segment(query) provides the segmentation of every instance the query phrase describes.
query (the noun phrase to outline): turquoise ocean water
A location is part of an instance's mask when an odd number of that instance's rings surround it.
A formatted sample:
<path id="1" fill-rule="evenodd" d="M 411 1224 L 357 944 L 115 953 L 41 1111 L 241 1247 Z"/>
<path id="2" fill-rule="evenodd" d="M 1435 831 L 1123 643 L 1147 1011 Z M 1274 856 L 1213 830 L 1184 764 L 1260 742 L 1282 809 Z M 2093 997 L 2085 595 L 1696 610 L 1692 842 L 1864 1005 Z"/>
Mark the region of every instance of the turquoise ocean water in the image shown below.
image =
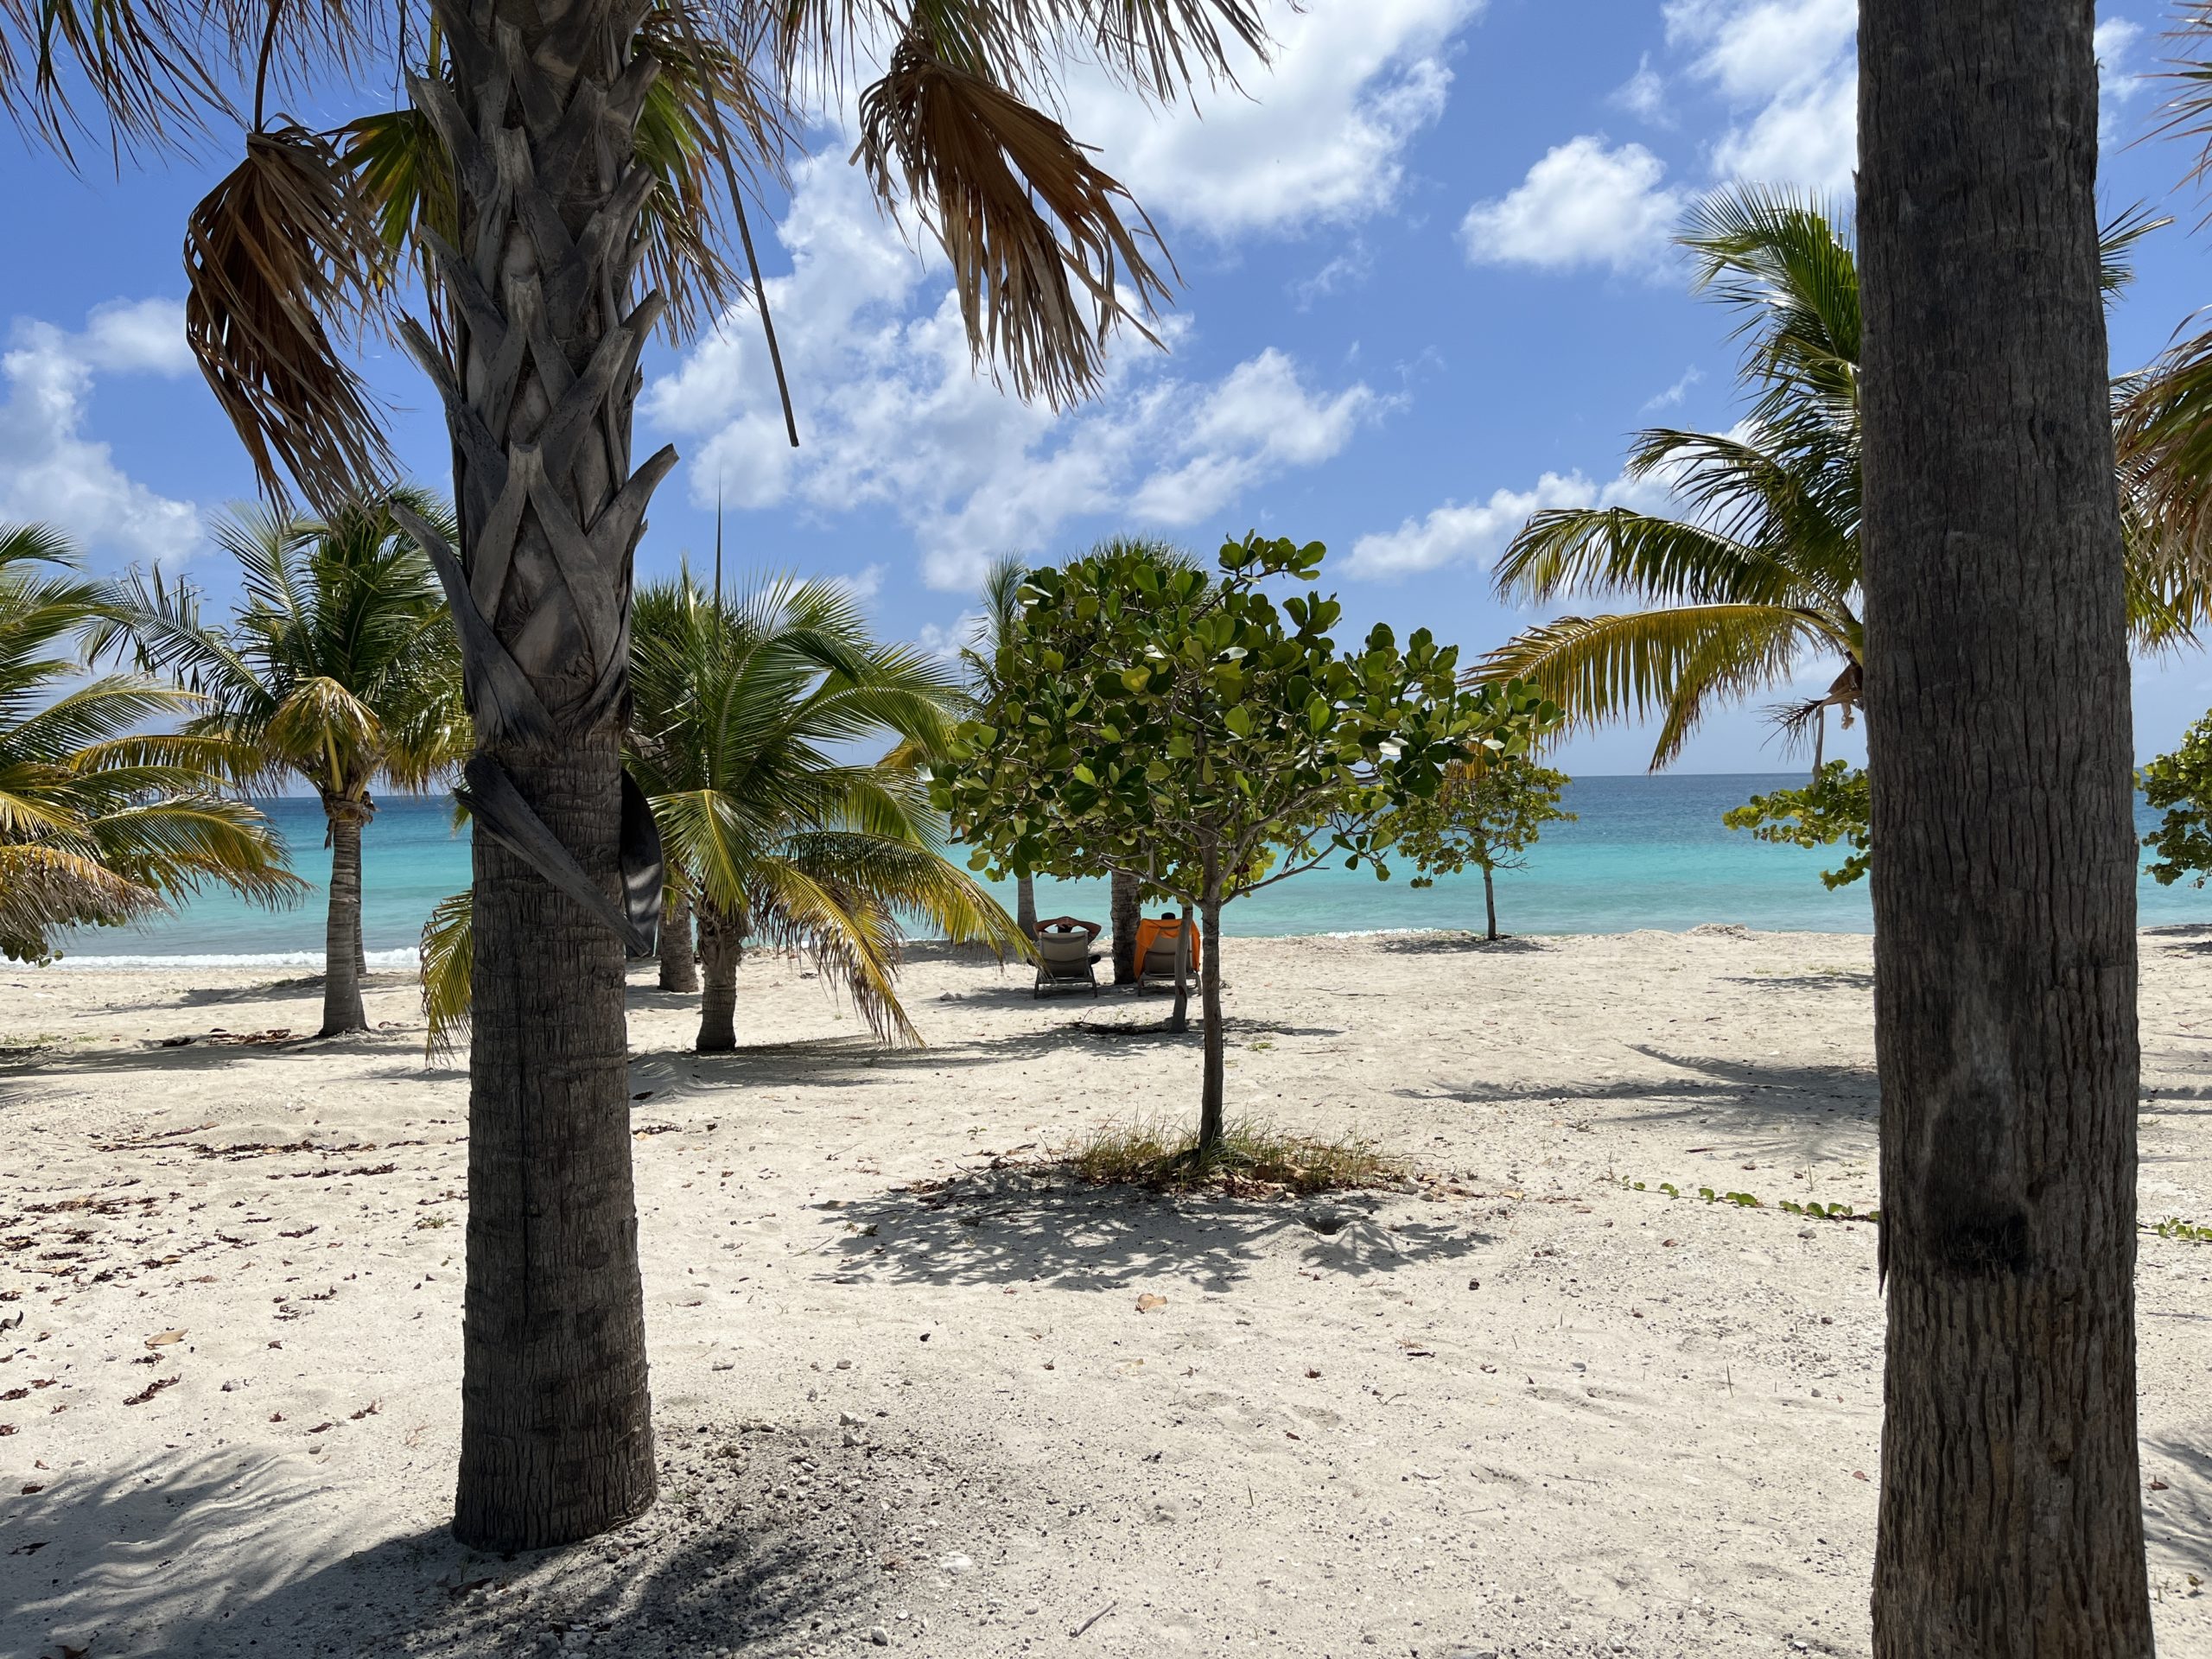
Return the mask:
<path id="1" fill-rule="evenodd" d="M 1566 801 L 1580 821 L 1550 827 L 1524 869 L 1497 877 L 1500 927 L 1521 934 L 1686 929 L 1706 922 L 1738 923 L 1759 930 L 1872 931 L 1866 884 L 1830 893 L 1816 874 L 1835 861 L 1821 853 L 1762 844 L 1721 824 L 1721 814 L 1754 792 L 1800 780 L 1793 774 L 1583 777 L 1572 785 Z M 1332 866 L 1292 879 L 1232 905 L 1224 915 L 1225 931 L 1249 936 L 1344 933 L 1407 929 L 1480 929 L 1484 910 L 1478 874 L 1445 879 L 1426 890 Z M 297 910 L 270 913 L 224 895 L 208 895 L 173 916 L 129 929 L 79 933 L 67 944 L 67 962 L 84 967 L 158 960 L 168 964 L 321 965 L 323 921 L 320 896 Z M 410 966 L 423 919 L 437 899 L 468 884 L 467 832 L 454 833 L 443 799 L 385 802 L 365 837 L 365 939 L 374 963 Z M 320 809 L 313 800 L 279 800 L 271 807 L 302 876 L 319 882 L 328 875 Z M 2139 886 L 2140 918 L 2145 925 L 2212 920 L 2212 891 L 2158 887 L 2145 878 Z M 1104 922 L 1108 910 L 1104 882 L 1039 883 L 1039 914 L 1069 913 Z M 2138 803 L 2139 823 L 2147 830 L 2156 817 Z M 998 894 L 1010 911 L 1014 899 L 1007 883 Z"/>

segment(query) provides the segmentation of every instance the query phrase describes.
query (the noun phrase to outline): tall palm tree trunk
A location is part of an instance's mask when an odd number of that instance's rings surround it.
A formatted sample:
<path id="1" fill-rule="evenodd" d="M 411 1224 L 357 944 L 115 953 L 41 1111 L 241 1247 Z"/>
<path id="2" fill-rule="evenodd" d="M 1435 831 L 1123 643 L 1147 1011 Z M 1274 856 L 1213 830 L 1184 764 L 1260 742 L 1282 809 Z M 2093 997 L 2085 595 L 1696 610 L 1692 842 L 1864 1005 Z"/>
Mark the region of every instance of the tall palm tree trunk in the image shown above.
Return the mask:
<path id="1" fill-rule="evenodd" d="M 745 924 L 725 915 L 710 904 L 703 904 L 697 913 L 700 957 L 705 971 L 701 1020 L 696 1048 L 700 1052 L 728 1052 L 735 1048 L 734 1020 L 737 974 L 742 960 Z"/>
<path id="2" fill-rule="evenodd" d="M 1017 911 L 1016 915 L 1017 925 L 1026 938 L 1034 939 L 1039 924 L 1033 875 L 1019 874 L 1016 879 Z"/>
<path id="3" fill-rule="evenodd" d="M 2017 1659 L 2060 1654 L 2145 1659 L 2152 1652 L 2137 1465 L 2134 1320 L 2137 1042 L 2129 679 L 2094 196 L 2098 103 L 2092 0 L 1863 0 L 1859 203 L 1866 308 L 1864 500 L 1872 822 L 1885 1279 L 1890 1311 L 1872 1626 L 1876 1659 Z"/>
<path id="4" fill-rule="evenodd" d="M 363 815 L 350 802 L 326 799 L 324 807 L 332 855 L 332 870 L 327 904 L 323 1012 L 320 1035 L 327 1036 L 367 1028 L 361 992 L 364 964 L 361 930 Z"/>
<path id="5" fill-rule="evenodd" d="M 1116 871 L 1111 876 L 1109 912 L 1112 938 L 1113 982 L 1117 986 L 1134 983 L 1140 976 L 1136 950 L 1136 934 L 1141 920 L 1141 887 L 1137 877 Z"/>
<path id="6" fill-rule="evenodd" d="M 461 1465 L 454 1531 L 466 1544 L 503 1550 L 544 1548 L 602 1532 L 648 1508 L 656 1492 L 626 1090 L 620 734 L 626 714 L 630 569 L 647 498 L 675 459 L 665 448 L 632 474 L 629 446 L 639 356 L 660 302 L 630 303 L 635 232 L 652 178 L 633 162 L 635 126 L 653 65 L 629 54 L 642 3 L 435 0 L 454 61 L 452 82 L 410 78 L 413 99 L 438 130 L 457 167 L 461 246 L 435 250 L 454 356 L 413 323 L 403 332 L 412 353 L 441 388 L 454 445 L 461 558 L 419 517 L 395 509 L 440 568 L 461 632 L 479 751 L 467 772 L 476 817 L 468 1228 Z"/>
<path id="7" fill-rule="evenodd" d="M 687 893 L 679 884 L 671 888 L 672 897 L 664 909 L 658 947 L 658 984 L 661 990 L 689 994 L 698 993 L 700 986 L 691 911 Z"/>

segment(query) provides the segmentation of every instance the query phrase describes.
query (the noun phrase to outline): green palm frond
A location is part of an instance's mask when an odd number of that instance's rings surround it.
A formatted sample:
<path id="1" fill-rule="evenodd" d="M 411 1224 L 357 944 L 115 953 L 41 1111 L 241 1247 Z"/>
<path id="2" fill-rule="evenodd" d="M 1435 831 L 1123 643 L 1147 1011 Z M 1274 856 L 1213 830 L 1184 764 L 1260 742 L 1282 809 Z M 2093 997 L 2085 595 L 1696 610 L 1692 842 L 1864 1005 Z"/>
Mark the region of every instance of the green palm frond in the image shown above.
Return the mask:
<path id="1" fill-rule="evenodd" d="M 473 963 L 473 893 L 466 889 L 440 900 L 424 923 L 418 946 L 422 1004 L 427 1027 L 425 1057 L 429 1058 L 450 1054 L 457 1047 L 470 1019 Z"/>

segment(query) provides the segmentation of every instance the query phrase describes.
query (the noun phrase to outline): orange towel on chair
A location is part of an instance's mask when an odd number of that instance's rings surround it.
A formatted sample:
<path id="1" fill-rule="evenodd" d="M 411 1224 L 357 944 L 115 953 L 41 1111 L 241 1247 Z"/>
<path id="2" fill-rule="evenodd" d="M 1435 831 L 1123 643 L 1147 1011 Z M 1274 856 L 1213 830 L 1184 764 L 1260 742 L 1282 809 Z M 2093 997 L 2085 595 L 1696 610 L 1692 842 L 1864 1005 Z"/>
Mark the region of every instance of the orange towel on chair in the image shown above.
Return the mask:
<path id="1" fill-rule="evenodd" d="M 1136 935 L 1135 954 L 1141 966 L 1147 953 L 1157 944 L 1172 948 L 1182 926 L 1180 918 L 1141 918 Z M 1202 947 L 1202 935 L 1194 924 L 1192 931 L 1188 966 L 1194 973 L 1199 967 Z"/>

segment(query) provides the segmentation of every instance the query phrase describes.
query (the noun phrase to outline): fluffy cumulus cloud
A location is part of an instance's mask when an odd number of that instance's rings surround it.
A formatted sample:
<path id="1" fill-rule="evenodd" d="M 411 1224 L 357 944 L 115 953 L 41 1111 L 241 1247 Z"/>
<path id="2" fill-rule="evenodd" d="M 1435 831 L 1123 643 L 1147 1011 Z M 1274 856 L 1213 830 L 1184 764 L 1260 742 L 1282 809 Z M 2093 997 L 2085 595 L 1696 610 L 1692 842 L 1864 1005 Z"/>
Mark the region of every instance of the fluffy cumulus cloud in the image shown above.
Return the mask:
<path id="1" fill-rule="evenodd" d="M 200 513 L 194 503 L 162 497 L 126 475 L 116 463 L 110 446 L 86 435 L 94 383 L 105 376 L 147 373 L 174 377 L 191 370 L 180 302 L 164 299 L 112 302 L 93 308 L 81 331 L 73 333 L 41 321 L 17 320 L 0 365 L 7 384 L 6 401 L 0 404 L 0 519 L 40 521 L 57 525 L 80 544 L 136 557 L 172 563 L 188 556 L 201 540 Z"/>
<path id="2" fill-rule="evenodd" d="M 1666 238 L 1685 204 L 1683 192 L 1664 185 L 1665 164 L 1643 145 L 1632 142 L 1610 148 L 1601 137 L 1585 135 L 1554 147 L 1530 168 L 1522 181 L 1503 197 L 1475 203 L 1461 222 L 1460 237 L 1467 257 L 1474 263 L 1522 264 L 1550 270 L 1598 264 L 1618 271 L 1650 269 L 1666 246 Z"/>
<path id="3" fill-rule="evenodd" d="M 1265 350 L 1210 384 L 1183 381 L 1168 357 L 1128 339 L 1114 353 L 1100 397 L 1061 416 L 1007 393 L 972 363 L 957 300 L 928 241 L 884 223 L 863 181 L 834 142 L 798 168 L 792 207 L 779 232 L 794 269 L 769 287 L 798 404 L 803 448 L 789 448 L 753 320 L 738 312 L 647 392 L 642 407 L 652 424 L 691 437 L 693 499 L 707 505 L 719 486 L 731 505 L 835 513 L 868 505 L 890 508 L 915 534 L 925 581 L 942 588 L 970 588 L 993 556 L 1044 551 L 1070 520 L 1109 509 L 1167 531 L 1198 526 L 1266 478 L 1332 457 L 1383 404 L 1363 385 L 1320 390 L 1281 352 Z"/>
<path id="4" fill-rule="evenodd" d="M 1669 44 L 1692 55 L 1691 71 L 1741 113 L 1714 141 L 1712 161 L 1719 175 L 1836 193 L 1850 188 L 1856 152 L 1856 0 L 1670 0 L 1663 9 Z"/>
<path id="5" fill-rule="evenodd" d="M 1456 563 L 1488 567 L 1533 513 L 1546 509 L 1595 505 L 1624 505 L 1645 512 L 1662 511 L 1670 499 L 1663 484 L 1620 476 L 1600 486 L 1579 472 L 1543 474 L 1529 489 L 1499 488 L 1486 499 L 1465 503 L 1447 502 L 1421 518 L 1408 518 L 1395 530 L 1363 535 L 1354 545 L 1348 568 L 1354 576 L 1382 578 L 1414 575 Z"/>
<path id="6" fill-rule="evenodd" d="M 1069 97 L 1067 125 L 1083 141 L 1100 146 L 1108 166 L 1160 222 L 1222 237 L 1362 217 L 1389 207 L 1397 196 L 1408 141 L 1442 113 L 1451 76 L 1446 56 L 1452 35 L 1479 14 L 1486 0 L 1306 0 L 1303 10 L 1274 0 L 1263 9 L 1274 46 L 1268 66 L 1240 70 L 1243 90 L 1224 86 L 1199 95 L 1199 112 L 1152 111 L 1102 78 L 1078 79 Z"/>

